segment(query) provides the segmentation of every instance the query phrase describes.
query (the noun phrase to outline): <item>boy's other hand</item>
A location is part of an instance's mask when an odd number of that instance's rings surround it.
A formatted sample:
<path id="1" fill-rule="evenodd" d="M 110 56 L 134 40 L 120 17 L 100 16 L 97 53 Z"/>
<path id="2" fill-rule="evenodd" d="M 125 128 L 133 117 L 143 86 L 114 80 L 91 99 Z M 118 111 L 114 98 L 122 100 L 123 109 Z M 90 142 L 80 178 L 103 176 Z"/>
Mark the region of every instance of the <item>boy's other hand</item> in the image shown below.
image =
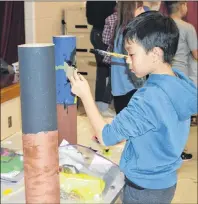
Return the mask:
<path id="1" fill-rule="evenodd" d="M 91 94 L 89 85 L 87 81 L 82 75 L 78 74 L 76 70 L 75 69 L 73 76 L 72 76 L 68 79 L 70 80 L 72 89 L 71 88 L 72 93 L 76 95 L 82 99 L 86 97 L 90 94 Z"/>

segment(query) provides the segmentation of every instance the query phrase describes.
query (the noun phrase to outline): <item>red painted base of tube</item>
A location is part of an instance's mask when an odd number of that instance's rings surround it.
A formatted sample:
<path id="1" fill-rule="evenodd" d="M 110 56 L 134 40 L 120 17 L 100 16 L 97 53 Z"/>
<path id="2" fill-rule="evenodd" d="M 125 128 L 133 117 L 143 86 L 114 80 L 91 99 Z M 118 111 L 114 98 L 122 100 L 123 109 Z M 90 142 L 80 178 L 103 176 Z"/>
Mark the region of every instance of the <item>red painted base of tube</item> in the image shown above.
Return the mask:
<path id="1" fill-rule="evenodd" d="M 64 138 L 66 140 L 71 144 L 77 144 L 77 107 L 76 105 L 72 105 L 65 108 L 67 109 L 64 109 L 64 105 L 61 104 L 57 104 L 57 114 L 58 132 L 58 138 L 59 146 Z"/>

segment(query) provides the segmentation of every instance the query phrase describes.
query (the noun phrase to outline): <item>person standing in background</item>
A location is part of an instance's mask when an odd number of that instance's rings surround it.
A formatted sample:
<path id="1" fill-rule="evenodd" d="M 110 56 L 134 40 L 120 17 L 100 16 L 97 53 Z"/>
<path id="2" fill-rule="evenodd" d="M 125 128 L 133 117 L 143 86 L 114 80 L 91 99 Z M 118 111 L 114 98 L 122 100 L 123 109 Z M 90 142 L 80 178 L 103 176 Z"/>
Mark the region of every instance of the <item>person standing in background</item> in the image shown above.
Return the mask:
<path id="1" fill-rule="evenodd" d="M 114 12 L 114 13 L 109 16 L 105 19 L 105 24 L 104 29 L 102 34 L 102 38 L 103 42 L 107 47 L 108 45 L 107 51 L 111 52 L 113 51 L 114 35 L 115 30 L 118 18 L 117 5 Z M 161 3 L 161 1 L 143 1 L 142 5 L 144 5 L 138 7 L 135 12 L 135 16 L 136 16 L 146 11 L 153 10 L 159 11 Z M 107 56 L 104 56 L 103 62 L 110 65 L 111 63 L 111 56 L 105 55 Z M 141 2 L 138 3 L 141 5 Z"/>
<path id="2" fill-rule="evenodd" d="M 185 1 L 168 1 L 164 3 L 166 4 L 168 13 L 170 16 L 176 23 L 179 29 L 180 35 L 178 47 L 173 63 L 173 67 L 177 67 L 187 75 L 195 84 L 197 87 L 197 71 L 193 70 L 194 76 L 190 75 L 191 70 L 190 69 L 191 67 L 189 63 L 190 58 L 193 57 L 196 61 L 198 57 L 197 50 L 197 34 L 195 29 L 193 25 L 182 20 L 187 14 L 188 9 L 187 6 L 187 2 Z"/>
<path id="3" fill-rule="evenodd" d="M 118 19 L 117 4 L 114 10 L 114 13 L 109 16 L 105 19 L 105 23 L 102 35 L 102 39 L 103 43 L 107 46 L 107 51 L 111 52 L 113 51 L 114 35 L 117 22 Z M 103 61 L 105 63 L 109 65 L 111 65 L 111 57 L 107 55 L 105 55 Z"/>
<path id="4" fill-rule="evenodd" d="M 119 114 L 127 105 L 133 95 L 136 91 L 137 90 L 136 81 L 134 81 L 132 76 L 136 76 L 132 73 L 131 73 L 129 69 L 125 59 L 121 58 L 111 57 L 111 77 L 112 93 L 114 100 L 114 105 L 116 113 L 117 114 Z M 116 26 L 114 30 L 113 47 L 113 52 L 121 54 L 127 54 L 124 52 L 126 52 L 123 46 L 124 43 L 123 38 L 123 32 L 126 27 L 131 20 L 135 17 L 136 10 L 142 7 L 142 2 L 134 1 L 120 1 L 118 2 L 117 11 L 118 9 L 117 16 L 117 21 Z"/>
<path id="5" fill-rule="evenodd" d="M 107 49 L 107 45 L 105 45 L 102 41 L 102 34 L 104 27 L 105 23 L 105 19 L 113 13 L 116 5 L 116 1 L 87 1 L 86 4 L 86 15 L 88 23 L 89 24 L 93 26 L 91 33 L 90 39 L 94 49 L 98 49 L 105 50 Z M 103 116 L 112 117 L 115 115 L 113 111 L 109 108 L 109 103 L 110 105 L 112 99 L 111 90 L 111 85 L 110 87 L 108 82 L 109 72 L 109 67 L 107 64 L 103 63 L 103 56 L 97 55 L 95 55 L 96 59 L 97 68 L 96 79 L 96 84 L 95 99 L 97 106 L 99 110 Z"/>
<path id="6" fill-rule="evenodd" d="M 165 4 L 167 8 L 168 15 L 174 20 L 177 25 L 179 29 L 179 34 L 180 34 L 178 46 L 176 54 L 174 58 L 172 66 L 177 68 L 184 72 L 194 83 L 197 87 L 197 65 L 196 67 L 197 59 L 197 34 L 195 28 L 189 23 L 188 23 L 181 19 L 184 18 L 187 14 L 188 9 L 187 6 L 187 2 L 185 1 L 166 1 Z M 192 158 L 192 154 L 187 153 L 183 152 L 181 156 L 183 160 L 189 160 Z"/>
<path id="7" fill-rule="evenodd" d="M 150 10 L 159 11 L 161 5 L 161 1 L 143 1 L 143 6 L 145 10 L 145 7 L 147 7 L 149 11 Z"/>
<path id="8" fill-rule="evenodd" d="M 150 1 L 152 2 L 132 1 L 119 1 L 117 8 L 117 12 L 108 17 L 105 22 L 106 22 L 103 33 L 103 43 L 107 37 L 107 31 L 110 30 L 110 31 L 114 30 L 114 34 L 111 34 L 111 39 L 112 37 L 111 43 L 114 43 L 108 45 L 108 50 L 111 51 L 122 54 L 126 54 L 122 44 L 124 44 L 123 39 L 123 31 L 129 22 L 135 17 L 144 12 L 151 10 L 159 10 L 161 1 L 156 2 Z M 127 105 L 131 98 L 138 88 L 142 87 L 146 79 L 145 77 L 141 78 L 137 78 L 134 73 L 131 73 L 125 60 L 126 59 L 119 59 L 111 56 L 111 61 L 106 57 L 104 60 L 111 63 L 111 74 L 112 94 L 114 98 L 114 103 L 116 114 L 120 113 Z M 110 41 L 105 41 L 110 43 Z"/>

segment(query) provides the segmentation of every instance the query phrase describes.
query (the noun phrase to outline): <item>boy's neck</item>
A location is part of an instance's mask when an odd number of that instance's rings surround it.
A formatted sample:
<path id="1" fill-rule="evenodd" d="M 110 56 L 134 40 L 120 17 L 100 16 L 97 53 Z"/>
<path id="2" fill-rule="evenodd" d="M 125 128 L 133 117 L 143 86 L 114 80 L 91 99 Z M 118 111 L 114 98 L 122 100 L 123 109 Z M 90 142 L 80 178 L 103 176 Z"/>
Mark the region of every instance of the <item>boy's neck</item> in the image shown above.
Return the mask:
<path id="1" fill-rule="evenodd" d="M 166 75 L 175 76 L 175 74 L 172 69 L 171 65 L 170 65 L 166 63 L 160 63 L 157 67 L 151 74 Z"/>

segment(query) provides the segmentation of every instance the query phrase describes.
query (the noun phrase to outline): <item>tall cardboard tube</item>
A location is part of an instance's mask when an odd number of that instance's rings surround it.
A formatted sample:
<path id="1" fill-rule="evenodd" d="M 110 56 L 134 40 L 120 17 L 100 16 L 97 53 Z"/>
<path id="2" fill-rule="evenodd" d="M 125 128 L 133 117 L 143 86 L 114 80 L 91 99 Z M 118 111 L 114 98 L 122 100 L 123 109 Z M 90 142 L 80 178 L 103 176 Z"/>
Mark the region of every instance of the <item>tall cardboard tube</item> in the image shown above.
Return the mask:
<path id="1" fill-rule="evenodd" d="M 76 96 L 72 94 L 71 89 L 71 85 L 67 77 L 67 67 L 70 66 L 75 66 L 76 64 L 76 37 L 74 36 L 63 35 L 61 36 L 54 36 L 53 38 L 53 42 L 55 45 L 55 55 L 56 77 L 56 84 L 57 114 L 58 128 L 59 140 L 59 144 L 61 143 L 63 139 L 65 139 L 71 144 L 77 144 L 77 115 Z"/>
<path id="2" fill-rule="evenodd" d="M 55 73 L 54 44 L 26 44 L 18 46 L 19 63 L 20 71 L 21 106 L 22 118 L 22 123 L 24 162 L 25 191 L 26 199 L 26 203 L 60 203 L 60 189 L 58 171 L 59 167 L 58 156 L 58 141 L 56 101 Z"/>

